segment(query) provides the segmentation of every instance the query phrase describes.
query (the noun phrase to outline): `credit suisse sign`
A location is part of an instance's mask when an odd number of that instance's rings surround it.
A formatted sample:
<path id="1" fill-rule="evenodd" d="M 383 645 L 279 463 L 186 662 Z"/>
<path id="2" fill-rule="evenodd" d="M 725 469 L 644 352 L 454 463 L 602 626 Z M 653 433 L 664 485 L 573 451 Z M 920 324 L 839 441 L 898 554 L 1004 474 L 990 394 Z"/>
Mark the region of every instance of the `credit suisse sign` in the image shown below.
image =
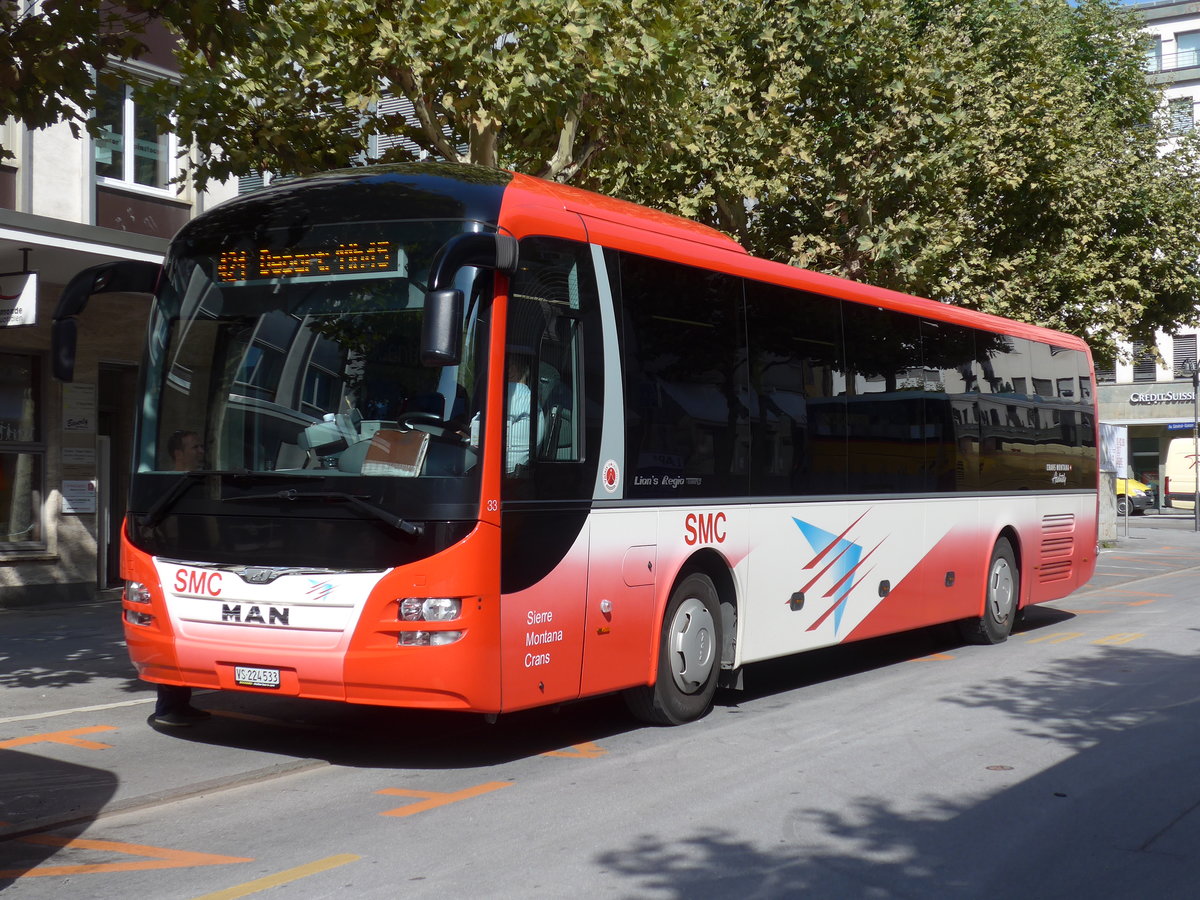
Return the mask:
<path id="1" fill-rule="evenodd" d="M 1163 391 L 1165 392 L 1142 393 L 1136 392 L 1131 394 L 1129 400 L 1130 404 L 1137 405 L 1172 404 L 1177 403 L 1192 403 L 1195 397 L 1194 393 L 1190 391 Z"/>

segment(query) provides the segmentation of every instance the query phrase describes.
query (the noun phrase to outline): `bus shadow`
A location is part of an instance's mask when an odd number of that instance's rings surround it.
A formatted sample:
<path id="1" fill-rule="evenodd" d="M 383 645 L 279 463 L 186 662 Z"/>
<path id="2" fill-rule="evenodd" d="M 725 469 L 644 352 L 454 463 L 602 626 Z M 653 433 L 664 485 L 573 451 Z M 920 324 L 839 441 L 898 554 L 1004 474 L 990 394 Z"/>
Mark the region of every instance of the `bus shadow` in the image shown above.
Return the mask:
<path id="1" fill-rule="evenodd" d="M 199 725 L 170 733 L 181 740 L 298 758 L 322 759 L 336 766 L 381 769 L 454 769 L 492 766 L 553 752 L 589 752 L 571 750 L 641 727 L 629 715 L 619 697 L 606 696 L 553 707 L 504 714 L 493 722 L 478 714 L 395 709 L 282 698 L 245 697 L 241 695 L 217 694 L 197 698 L 197 704 L 211 710 L 214 718 Z"/>
<path id="2" fill-rule="evenodd" d="M 745 667 L 743 688 L 739 691 L 719 691 L 716 704 L 735 708 L 743 702 L 785 693 L 920 659 L 951 653 L 967 646 L 953 622 L 896 634 L 858 641 L 751 664 Z M 1013 630 L 1015 636 L 1059 625 L 1076 617 L 1071 612 L 1039 605 L 1023 610 Z"/>
<path id="3" fill-rule="evenodd" d="M 478 714 L 384 708 L 291 698 L 214 692 L 197 696 L 197 703 L 215 714 L 209 722 L 170 733 L 181 740 L 299 758 L 321 759 L 338 766 L 387 769 L 399 768 L 444 769 L 487 767 L 549 753 L 570 752 L 602 752 L 586 747 L 617 735 L 648 727 L 633 718 L 620 697 L 612 694 L 551 707 L 504 714 L 493 722 Z M 746 666 L 742 690 L 718 689 L 715 706 L 732 710 L 744 703 L 790 692 L 962 648 L 964 644 L 953 625 L 942 625 L 818 650 Z M 1073 613 L 1037 606 L 1022 616 L 1015 633 L 1035 631 L 1071 620 Z"/>

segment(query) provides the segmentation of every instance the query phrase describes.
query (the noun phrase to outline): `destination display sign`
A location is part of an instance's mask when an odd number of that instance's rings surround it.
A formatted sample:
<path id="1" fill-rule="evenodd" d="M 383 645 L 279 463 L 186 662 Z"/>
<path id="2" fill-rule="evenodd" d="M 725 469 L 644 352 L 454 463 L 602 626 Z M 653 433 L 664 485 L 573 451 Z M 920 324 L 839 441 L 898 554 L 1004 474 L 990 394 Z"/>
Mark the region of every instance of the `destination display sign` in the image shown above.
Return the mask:
<path id="1" fill-rule="evenodd" d="M 217 260 L 216 272 L 218 281 L 224 283 L 251 283 L 265 281 L 315 279 L 336 279 L 350 277 L 376 277 L 380 275 L 403 275 L 407 273 L 397 271 L 400 257 L 395 241 L 371 241 L 367 242 L 347 242 L 287 251 L 276 251 L 263 248 L 230 250 L 222 252 Z"/>

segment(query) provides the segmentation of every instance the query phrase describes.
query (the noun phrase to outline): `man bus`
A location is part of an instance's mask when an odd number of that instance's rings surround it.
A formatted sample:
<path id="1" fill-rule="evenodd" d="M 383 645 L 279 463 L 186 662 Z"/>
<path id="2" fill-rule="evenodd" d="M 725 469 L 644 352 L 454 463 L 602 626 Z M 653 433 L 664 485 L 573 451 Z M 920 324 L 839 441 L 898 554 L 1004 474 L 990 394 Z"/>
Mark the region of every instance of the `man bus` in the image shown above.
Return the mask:
<path id="1" fill-rule="evenodd" d="M 85 273 L 65 293 L 56 318 L 60 377 L 69 377 L 75 314 L 95 291 L 154 288 L 128 515 L 122 534 L 125 635 L 139 675 L 152 682 L 384 705 L 499 713 L 621 690 L 642 720 L 678 724 L 706 714 L 718 683 L 735 685 L 746 663 L 937 623 L 960 622 L 967 640 L 1001 643 L 1023 607 L 1065 596 L 1091 577 L 1097 543 L 1096 407 L 1089 349 L 1076 337 L 753 258 L 730 238 L 691 221 L 522 175 L 460 165 L 365 167 L 290 181 L 228 202 L 196 218 L 174 239 L 162 270 L 125 262 Z M 185 427 L 202 437 L 204 467 L 175 473 L 163 450 L 166 437 Z M 518 390 L 507 384 L 513 358 L 526 375 Z"/>

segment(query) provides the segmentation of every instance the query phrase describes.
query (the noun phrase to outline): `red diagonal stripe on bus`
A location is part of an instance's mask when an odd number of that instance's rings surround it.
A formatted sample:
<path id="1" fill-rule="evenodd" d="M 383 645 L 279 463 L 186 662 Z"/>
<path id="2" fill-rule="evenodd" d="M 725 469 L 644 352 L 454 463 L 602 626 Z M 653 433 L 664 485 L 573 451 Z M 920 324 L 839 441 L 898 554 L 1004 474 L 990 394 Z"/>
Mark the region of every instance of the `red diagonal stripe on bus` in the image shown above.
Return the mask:
<path id="1" fill-rule="evenodd" d="M 811 632 L 815 630 L 846 600 L 853 589 L 854 585 L 851 585 L 827 610 L 805 630 Z M 864 576 L 875 570 L 873 568 L 864 573 Z"/>
<path id="2" fill-rule="evenodd" d="M 858 570 L 883 543 L 882 539 L 879 544 L 865 555 L 862 559 L 845 573 L 824 595 L 824 597 L 830 597 Z"/>
<path id="3" fill-rule="evenodd" d="M 814 557 L 809 563 L 804 566 L 805 570 L 811 568 L 815 565 L 853 529 L 869 511 L 868 509 L 853 522 L 849 526 Z"/>
<path id="4" fill-rule="evenodd" d="M 802 593 L 807 593 L 846 553 L 856 545 L 847 541 L 845 547 L 834 557 L 829 562 L 829 563 L 816 574 L 813 579 L 801 588 Z M 787 602 L 791 603 L 790 598 Z"/>

